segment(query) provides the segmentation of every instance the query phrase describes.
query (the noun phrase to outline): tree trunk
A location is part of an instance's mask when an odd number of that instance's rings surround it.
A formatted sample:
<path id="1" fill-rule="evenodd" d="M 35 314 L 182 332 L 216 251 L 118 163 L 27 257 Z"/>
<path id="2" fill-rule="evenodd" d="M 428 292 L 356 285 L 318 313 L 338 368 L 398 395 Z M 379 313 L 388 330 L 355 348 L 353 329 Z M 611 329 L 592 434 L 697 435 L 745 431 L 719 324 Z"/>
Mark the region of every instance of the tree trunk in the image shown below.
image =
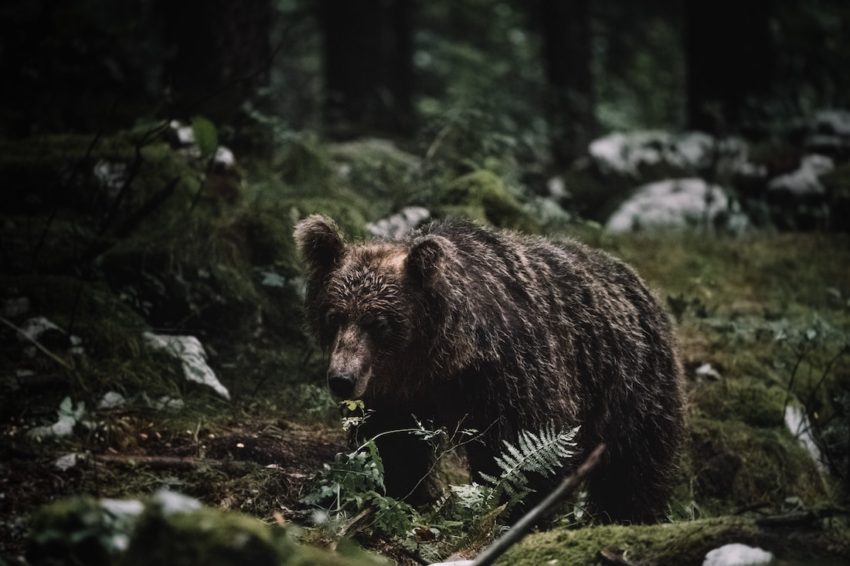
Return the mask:
<path id="1" fill-rule="evenodd" d="M 320 23 L 322 28 L 325 86 L 325 121 L 327 133 L 335 137 L 349 137 L 368 133 L 391 134 L 408 134 L 412 125 L 412 24 L 411 20 L 412 0 L 320 0 Z"/>
<path id="2" fill-rule="evenodd" d="M 589 6 L 587 0 L 541 0 L 540 11 L 543 36 L 543 57 L 550 91 L 547 104 L 550 118 L 552 153 L 556 166 L 566 166 L 583 153 L 595 130 L 592 58 Z"/>
<path id="3" fill-rule="evenodd" d="M 204 114 L 216 121 L 230 121 L 243 102 L 269 81 L 271 58 L 269 35 L 272 12 L 269 0 L 256 0 L 241 3 L 224 0 L 158 0 L 157 9 L 165 24 L 166 42 L 174 48 L 174 53 L 167 66 L 166 84 L 171 86 L 174 112 L 179 115 Z"/>
<path id="4" fill-rule="evenodd" d="M 713 2 L 699 1 L 686 1 L 686 42 L 688 105 L 688 122 L 690 128 L 712 132 L 741 131 L 740 121 L 749 102 L 761 95 L 766 95 L 771 85 L 773 66 L 773 54 L 770 27 L 770 0 L 750 0 L 742 2 L 723 0 Z"/>

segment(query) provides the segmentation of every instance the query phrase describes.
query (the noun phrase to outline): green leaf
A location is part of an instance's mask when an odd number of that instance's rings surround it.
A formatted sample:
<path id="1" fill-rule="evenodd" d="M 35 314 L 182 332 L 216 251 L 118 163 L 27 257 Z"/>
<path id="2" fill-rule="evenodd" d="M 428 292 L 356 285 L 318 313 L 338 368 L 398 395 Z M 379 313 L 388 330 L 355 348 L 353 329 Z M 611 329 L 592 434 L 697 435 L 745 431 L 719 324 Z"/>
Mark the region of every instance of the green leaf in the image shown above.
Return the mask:
<path id="1" fill-rule="evenodd" d="M 208 157 L 214 154 L 218 146 L 218 140 L 217 129 L 211 121 L 201 116 L 197 116 L 192 119 L 192 127 L 195 140 L 200 150 L 202 157 Z"/>
<path id="2" fill-rule="evenodd" d="M 361 410 L 365 408 L 365 406 L 362 400 L 344 400 L 340 402 L 342 403 L 348 411 L 353 412 L 359 409 Z"/>

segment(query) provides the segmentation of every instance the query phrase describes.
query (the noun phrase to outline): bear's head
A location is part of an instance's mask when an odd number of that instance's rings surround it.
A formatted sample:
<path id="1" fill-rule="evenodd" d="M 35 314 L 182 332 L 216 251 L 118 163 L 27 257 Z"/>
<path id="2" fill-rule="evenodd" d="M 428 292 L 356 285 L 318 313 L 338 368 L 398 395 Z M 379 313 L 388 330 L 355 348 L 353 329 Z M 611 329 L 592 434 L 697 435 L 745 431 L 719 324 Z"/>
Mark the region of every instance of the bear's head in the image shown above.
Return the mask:
<path id="1" fill-rule="evenodd" d="M 298 223 L 294 232 L 295 242 L 308 270 L 306 306 L 311 325 L 322 346 L 328 349 L 330 356 L 327 378 L 330 391 L 339 398 L 393 399 L 416 386 L 408 382 L 402 386 L 400 379 L 415 376 L 428 353 L 428 330 L 441 314 L 432 298 L 438 294 L 441 264 L 453 250 L 451 242 L 439 235 L 423 235 L 409 242 L 380 242 L 348 245 L 332 220 L 320 215 L 312 215 Z"/>

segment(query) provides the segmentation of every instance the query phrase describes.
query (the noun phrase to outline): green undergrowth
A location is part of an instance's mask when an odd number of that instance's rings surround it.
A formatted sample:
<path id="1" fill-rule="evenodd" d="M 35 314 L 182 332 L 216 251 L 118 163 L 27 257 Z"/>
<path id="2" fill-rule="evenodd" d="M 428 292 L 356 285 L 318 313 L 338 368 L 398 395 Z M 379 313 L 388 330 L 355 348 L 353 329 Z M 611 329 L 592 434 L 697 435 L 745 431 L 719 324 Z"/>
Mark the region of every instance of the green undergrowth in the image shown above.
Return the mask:
<path id="1" fill-rule="evenodd" d="M 150 328 L 143 318 L 111 292 L 104 284 L 67 277 L 21 276 L 0 278 L 3 299 L 27 298 L 32 306 L 30 315 L 44 317 L 61 329 L 61 333 L 47 342 L 59 362 L 33 349 L 32 355 L 22 351 L 0 358 L 4 371 L 4 386 L 10 392 L 23 387 L 23 392 L 28 392 L 28 374 L 55 375 L 57 387 L 50 388 L 47 395 L 38 396 L 38 402 L 57 406 L 62 397 L 70 391 L 92 397 L 111 389 L 127 396 L 144 392 L 152 398 L 179 394 L 181 379 L 179 364 L 169 356 L 145 348 L 143 333 Z M 3 334 L 7 344 L 21 343 L 24 347 L 35 348 L 15 333 L 4 327 Z M 25 317 L 17 317 L 11 322 L 22 325 Z M 75 352 L 71 336 L 79 340 Z M 7 398 L 4 403 L 13 404 L 14 398 Z"/>
<path id="2" fill-rule="evenodd" d="M 528 232 L 540 232 L 540 225 L 521 204 L 516 193 L 511 191 L 502 178 L 487 170 L 478 170 L 454 179 L 437 197 L 438 204 L 437 213 L 442 216 L 467 218 L 481 223 L 503 228 L 512 228 Z"/>
<path id="3" fill-rule="evenodd" d="M 0 299 L 28 299 L 29 311 L 7 317 L 15 326 L 41 315 L 81 340 L 76 353 L 63 341 L 43 344 L 71 369 L 26 344 L 7 326 L 0 328 L 4 424 L 18 449 L 35 453 L 43 470 L 62 452 L 163 454 L 214 459 L 218 464 L 173 472 L 143 466 L 95 468 L 90 463 L 69 472 L 67 486 L 111 496 L 148 493 L 165 486 L 271 522 L 277 512 L 297 506 L 305 482 L 343 445 L 341 435 L 322 439 L 337 412 L 324 384 L 326 356 L 305 333 L 302 308 L 304 280 L 291 236 L 296 221 L 316 212 L 332 216 L 352 242 L 367 238 L 366 225 L 411 204 L 426 206 L 435 217 L 463 216 L 492 226 L 553 235 L 570 234 L 626 260 L 645 278 L 674 318 L 687 380 L 689 422 L 669 517 L 676 523 L 657 527 L 593 527 L 535 535 L 538 551 L 524 544 L 511 555 L 531 563 L 553 559 L 569 563 L 593 563 L 600 547 L 632 548 L 635 560 L 661 563 L 681 551 L 684 563 L 735 530 L 762 541 L 748 519 L 709 519 L 752 508 L 778 512 L 846 502 L 839 479 L 822 474 L 784 422 L 786 407 L 800 405 L 832 454 L 831 469 L 850 468 L 850 358 L 841 354 L 850 333 L 850 237 L 837 234 L 754 234 L 736 238 L 689 232 L 609 236 L 592 222 L 549 222 L 518 184 L 515 163 L 500 160 L 499 139 L 476 140 L 460 125 L 450 124 L 419 157 L 381 139 L 329 145 L 309 136 L 287 138 L 268 160 L 244 159 L 244 178 L 216 179 L 204 164 L 156 138 L 139 149 L 142 161 L 131 191 L 116 205 L 116 191 L 96 179 L 93 172 L 98 162 L 133 164 L 140 132 L 104 136 L 89 153 L 90 136 L 59 136 L 0 146 L 0 172 L 13 182 L 2 185 L 9 207 L 0 226 L 4 252 Z M 186 384 L 179 361 L 145 347 L 144 331 L 197 336 L 206 349 L 209 365 L 230 391 L 234 400 L 226 403 L 201 386 Z M 78 426 L 70 437 L 29 447 L 25 429 L 50 422 L 64 397 L 85 404 L 94 426 Z M 105 391 L 121 392 L 129 404 L 115 411 L 95 409 Z M 182 400 L 179 411 L 155 407 L 160 397 Z M 840 169 L 824 181 L 836 187 L 843 183 Z M 453 159 L 455 147 L 468 148 L 469 159 Z M 577 174 L 567 187 L 595 181 Z M 313 428 L 293 432 L 286 421 Z M 42 477 L 45 494 L 54 488 Z"/>
<path id="4" fill-rule="evenodd" d="M 740 517 L 724 517 L 711 519 L 646 526 L 593 526 L 574 530 L 557 528 L 547 532 L 532 534 L 511 549 L 496 563 L 505 565 L 574 564 L 611 564 L 613 557 L 619 557 L 625 563 L 653 565 L 672 564 L 701 565 L 707 552 L 724 544 L 741 543 L 764 547 L 790 563 L 815 563 L 819 559 L 840 563 L 850 549 L 850 539 L 846 526 L 828 524 L 820 528 L 796 530 L 780 529 L 773 530 L 757 526 L 756 520 Z M 603 550 L 608 559 L 600 555 Z"/>
<path id="5" fill-rule="evenodd" d="M 764 235 L 740 238 L 702 237 L 694 234 L 672 233 L 664 235 L 638 235 L 627 238 L 597 237 L 596 242 L 628 261 L 646 278 L 675 318 L 689 387 L 688 438 L 673 509 L 690 508 L 686 516 L 713 516 L 760 504 L 777 510 L 789 498 L 809 506 L 848 496 L 842 484 L 846 476 L 847 416 L 844 406 L 850 373 L 850 243 L 846 236 L 807 234 Z M 836 476 L 823 475 L 784 422 L 787 406 L 801 407 Z M 707 364 L 711 371 L 700 374 L 698 368 Z"/>

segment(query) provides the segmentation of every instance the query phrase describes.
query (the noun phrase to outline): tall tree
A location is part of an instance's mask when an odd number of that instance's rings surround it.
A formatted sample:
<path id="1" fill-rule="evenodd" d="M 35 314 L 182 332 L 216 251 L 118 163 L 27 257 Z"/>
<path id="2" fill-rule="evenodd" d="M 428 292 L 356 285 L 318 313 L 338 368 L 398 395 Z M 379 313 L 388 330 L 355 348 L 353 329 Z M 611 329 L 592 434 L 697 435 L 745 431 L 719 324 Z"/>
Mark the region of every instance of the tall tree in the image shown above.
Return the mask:
<path id="1" fill-rule="evenodd" d="M 718 0 L 711 2 L 703 0 L 688 0 L 686 4 L 686 40 L 688 111 L 689 127 L 713 132 L 740 129 L 740 120 L 748 102 L 769 91 L 773 74 L 773 50 L 770 27 L 771 0 Z"/>
<path id="2" fill-rule="evenodd" d="M 326 129 L 331 136 L 344 137 L 366 133 L 405 134 L 412 128 L 412 97 L 413 67 L 412 18 L 413 0 L 320 0 L 320 25 L 323 32 L 323 52 L 326 99 L 325 104 Z"/>
<path id="3" fill-rule="evenodd" d="M 539 9 L 543 40 L 543 57 L 550 91 L 547 104 L 550 118 L 552 152 L 556 164 L 564 166 L 583 153 L 596 127 L 594 108 L 591 35 L 589 5 L 587 0 L 541 0 Z"/>
<path id="4" fill-rule="evenodd" d="M 272 53 L 269 40 L 272 10 L 270 0 L 254 0 L 242 3 L 225 0 L 157 0 L 156 9 L 165 24 L 166 40 L 174 52 L 166 66 L 166 82 L 171 88 L 175 110 L 178 114 L 205 113 L 218 120 L 229 120 L 244 101 L 261 87 L 268 84 Z"/>

